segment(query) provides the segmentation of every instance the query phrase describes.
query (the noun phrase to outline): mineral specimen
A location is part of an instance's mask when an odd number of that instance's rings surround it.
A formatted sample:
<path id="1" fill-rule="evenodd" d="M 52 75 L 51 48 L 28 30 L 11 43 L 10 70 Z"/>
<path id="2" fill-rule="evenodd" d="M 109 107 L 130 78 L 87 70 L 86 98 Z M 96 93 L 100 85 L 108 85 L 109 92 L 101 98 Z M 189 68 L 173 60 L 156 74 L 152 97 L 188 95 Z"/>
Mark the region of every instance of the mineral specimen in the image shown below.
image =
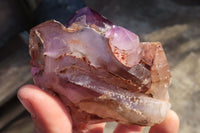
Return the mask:
<path id="1" fill-rule="evenodd" d="M 30 54 L 32 58 L 31 63 L 31 70 L 35 84 L 42 88 L 55 92 L 69 109 L 74 123 L 75 128 L 79 127 L 79 129 L 86 124 L 96 123 L 108 121 L 116 121 L 123 124 L 134 124 L 151 126 L 163 121 L 170 107 L 168 92 L 170 77 L 169 67 L 162 46 L 159 42 L 139 42 L 138 36 L 122 27 L 113 24 L 105 18 L 87 7 L 79 10 L 74 14 L 65 26 L 54 20 L 47 21 L 31 29 L 30 36 Z"/>

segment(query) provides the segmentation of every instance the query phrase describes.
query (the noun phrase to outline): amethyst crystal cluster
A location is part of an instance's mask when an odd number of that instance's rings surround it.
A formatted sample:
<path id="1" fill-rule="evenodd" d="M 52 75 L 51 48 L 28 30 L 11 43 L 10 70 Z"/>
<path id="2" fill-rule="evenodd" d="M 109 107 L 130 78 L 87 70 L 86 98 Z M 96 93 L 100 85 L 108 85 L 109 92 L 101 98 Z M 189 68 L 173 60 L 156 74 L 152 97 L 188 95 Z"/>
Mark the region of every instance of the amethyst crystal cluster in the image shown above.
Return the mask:
<path id="1" fill-rule="evenodd" d="M 153 125 L 163 121 L 170 107 L 168 92 L 170 77 L 170 72 L 166 57 L 160 42 L 139 42 L 138 36 L 122 27 L 117 26 L 96 12 L 86 7 L 77 11 L 70 19 L 65 26 L 54 20 L 47 21 L 33 28 L 30 33 L 30 54 L 32 58 L 31 63 L 31 70 L 35 84 L 42 88 L 55 92 L 69 109 L 75 126 L 81 128 L 84 124 L 88 124 L 109 121 L 116 121 L 123 124 Z"/>

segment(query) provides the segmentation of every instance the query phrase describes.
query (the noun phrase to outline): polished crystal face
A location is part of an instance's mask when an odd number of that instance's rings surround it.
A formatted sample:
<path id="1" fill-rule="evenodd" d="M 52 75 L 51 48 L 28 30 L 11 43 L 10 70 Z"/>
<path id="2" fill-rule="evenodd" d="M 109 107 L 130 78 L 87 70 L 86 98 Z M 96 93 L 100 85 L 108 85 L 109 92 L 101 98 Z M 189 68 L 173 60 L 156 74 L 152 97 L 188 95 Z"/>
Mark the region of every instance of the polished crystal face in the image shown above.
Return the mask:
<path id="1" fill-rule="evenodd" d="M 33 28 L 30 33 L 30 54 L 32 58 L 31 63 L 31 70 L 35 84 L 44 89 L 50 90 L 56 93 L 65 105 L 69 108 L 75 127 L 82 127 L 82 125 L 89 123 L 96 123 L 108 121 L 116 121 L 123 124 L 154 125 L 163 121 L 170 107 L 168 92 L 170 77 L 169 67 L 162 46 L 159 42 L 139 42 L 139 37 L 135 34 L 122 27 L 114 25 L 104 17 L 86 7 L 76 12 L 74 16 L 69 20 L 65 26 L 58 22 L 53 20 L 48 21 Z"/>

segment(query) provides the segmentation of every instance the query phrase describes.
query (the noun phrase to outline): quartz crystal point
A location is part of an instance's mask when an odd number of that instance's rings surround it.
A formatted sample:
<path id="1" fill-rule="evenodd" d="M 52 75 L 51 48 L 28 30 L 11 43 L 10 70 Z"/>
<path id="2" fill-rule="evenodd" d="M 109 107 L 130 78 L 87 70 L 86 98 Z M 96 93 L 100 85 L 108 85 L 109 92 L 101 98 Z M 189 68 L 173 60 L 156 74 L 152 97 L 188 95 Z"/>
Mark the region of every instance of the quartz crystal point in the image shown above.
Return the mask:
<path id="1" fill-rule="evenodd" d="M 162 46 L 159 42 L 139 42 L 138 36 L 122 27 L 114 25 L 108 20 L 89 8 L 86 7 L 76 12 L 74 16 L 69 20 L 65 26 L 54 20 L 47 21 L 31 29 L 30 36 L 30 54 L 32 58 L 31 63 L 31 70 L 35 84 L 44 89 L 53 91 L 69 109 L 74 123 L 74 127 L 81 132 L 81 128 L 86 124 L 98 123 L 108 121 L 116 121 L 123 124 L 134 124 L 151 126 L 163 121 L 170 107 L 168 92 L 170 77 L 169 67 Z"/>
<path id="2" fill-rule="evenodd" d="M 128 67 L 132 67 L 138 63 L 140 61 L 141 57 L 140 53 L 141 51 L 141 47 L 140 45 L 138 36 L 131 32 L 119 26 L 114 26 L 109 30 L 107 31 L 105 36 L 108 38 L 109 38 L 109 43 L 112 51 L 116 57 L 120 62 Z"/>

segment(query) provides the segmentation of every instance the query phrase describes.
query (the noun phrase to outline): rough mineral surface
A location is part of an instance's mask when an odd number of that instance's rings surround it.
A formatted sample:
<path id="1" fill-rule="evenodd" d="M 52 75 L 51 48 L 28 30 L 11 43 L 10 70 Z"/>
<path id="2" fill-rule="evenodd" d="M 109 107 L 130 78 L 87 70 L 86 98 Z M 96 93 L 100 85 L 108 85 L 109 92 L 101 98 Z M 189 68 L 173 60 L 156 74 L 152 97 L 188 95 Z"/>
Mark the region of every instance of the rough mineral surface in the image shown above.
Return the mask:
<path id="1" fill-rule="evenodd" d="M 170 73 L 168 63 L 161 44 L 158 42 L 139 42 L 138 36 L 122 27 L 113 24 L 105 18 L 89 8 L 86 7 L 81 9 L 69 20 L 65 26 L 54 20 L 48 21 L 37 26 L 32 29 L 30 35 L 30 54 L 32 58 L 31 63 L 31 70 L 35 84 L 42 88 L 55 92 L 69 109 L 75 126 L 81 128 L 86 124 L 110 121 L 116 121 L 123 124 L 153 125 L 163 121 L 170 107 L 169 101 L 168 90 L 170 79 Z"/>

